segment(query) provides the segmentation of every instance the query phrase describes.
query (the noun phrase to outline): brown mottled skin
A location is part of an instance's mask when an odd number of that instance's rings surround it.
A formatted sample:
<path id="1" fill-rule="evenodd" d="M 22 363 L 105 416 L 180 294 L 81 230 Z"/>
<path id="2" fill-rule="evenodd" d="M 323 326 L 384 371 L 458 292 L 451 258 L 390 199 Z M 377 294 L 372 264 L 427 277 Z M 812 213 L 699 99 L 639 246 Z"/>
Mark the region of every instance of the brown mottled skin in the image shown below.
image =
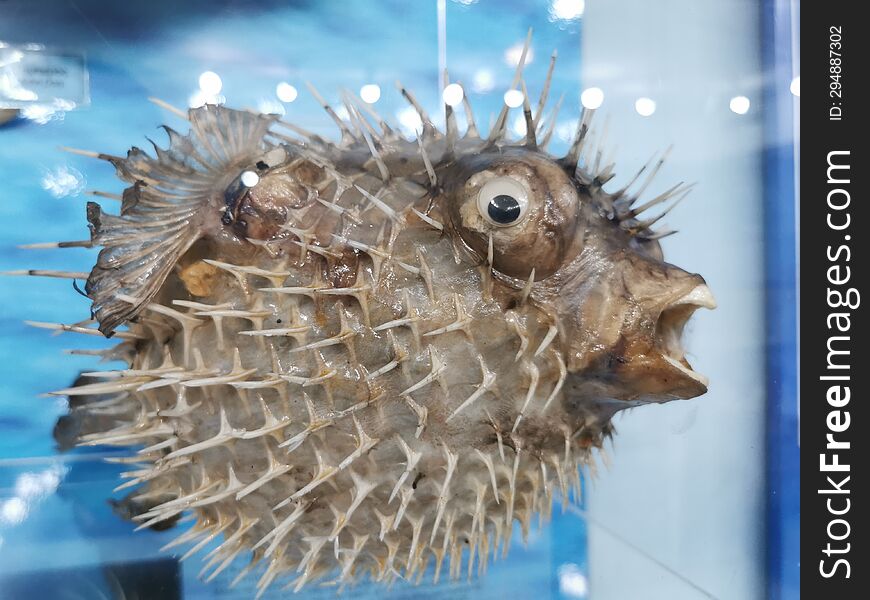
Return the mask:
<path id="1" fill-rule="evenodd" d="M 430 565 L 437 579 L 446 558 L 451 576 L 485 570 L 489 555 L 508 547 L 513 520 L 527 530 L 534 513 L 548 514 L 555 493 L 579 492 L 578 468 L 591 464 L 593 451 L 611 431 L 610 416 L 627 406 L 698 396 L 706 391 L 705 379 L 692 371 L 679 344 L 682 327 L 695 308 L 714 306 L 702 278 L 662 261 L 660 245 L 629 191 L 605 192 L 612 167 L 590 172 L 584 118 L 569 155 L 558 160 L 544 150 L 552 130 L 525 106 L 530 135 L 517 142 L 505 138 L 505 111 L 486 140 L 472 127 L 460 138 L 449 106 L 446 134 L 436 130 L 424 113 L 421 140 L 408 141 L 382 122 L 366 120 L 352 100 L 340 143 L 333 143 L 261 116 L 210 105 L 189 112 L 191 134 L 170 133 L 170 144 L 153 158 L 135 148 L 124 158 L 106 156 L 129 186 L 119 217 L 88 207 L 94 245 L 104 247 L 86 285 L 101 332 L 122 338 L 105 356 L 126 362 L 119 371 L 91 373 L 92 382 L 57 393 L 101 398 L 83 407 L 80 442 L 138 447 L 127 476 L 143 511 L 133 518 L 143 526 L 155 526 L 190 510 L 198 522 L 178 543 L 213 538 L 224 540 L 209 562 L 213 577 L 245 555 L 263 591 L 278 577 L 300 586 L 323 577 L 343 583 L 365 576 L 388 583 L 398 576 L 417 581 Z"/>

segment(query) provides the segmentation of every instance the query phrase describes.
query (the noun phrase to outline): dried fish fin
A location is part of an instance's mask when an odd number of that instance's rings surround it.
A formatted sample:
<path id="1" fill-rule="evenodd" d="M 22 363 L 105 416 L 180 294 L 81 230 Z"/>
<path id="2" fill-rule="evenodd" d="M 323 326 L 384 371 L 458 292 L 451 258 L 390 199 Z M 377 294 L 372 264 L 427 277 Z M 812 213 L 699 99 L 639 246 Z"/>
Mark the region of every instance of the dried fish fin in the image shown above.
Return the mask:
<path id="1" fill-rule="evenodd" d="M 93 302 L 92 311 L 99 323 L 99 331 L 110 337 L 117 327 L 136 315 L 154 297 L 180 257 L 200 236 L 200 229 L 195 226 L 183 226 L 190 223 L 183 220 L 180 227 L 150 227 L 148 220 L 115 216 L 103 212 L 97 203 L 88 203 L 87 216 L 92 229 L 94 243 L 105 246 L 88 278 L 85 290 Z M 133 304 L 119 299 L 118 295 L 126 295 L 137 299 Z"/>
<path id="2" fill-rule="evenodd" d="M 92 311 L 100 324 L 99 330 L 108 336 L 120 325 L 136 315 L 158 291 L 178 259 L 200 238 L 219 225 L 220 205 L 210 205 L 222 201 L 227 174 L 248 162 L 252 163 L 275 146 L 264 140 L 275 120 L 274 116 L 258 115 L 217 106 L 207 105 L 189 112 L 191 131 L 185 136 L 168 127 L 169 145 L 165 150 L 155 145 L 156 158 L 135 147 L 128 152 L 127 158 L 110 158 L 120 178 L 132 184 L 123 192 L 120 216 L 106 214 L 97 203 L 88 203 L 87 216 L 91 227 L 93 244 L 104 247 L 88 279 L 86 292 L 93 302 Z M 119 295 L 136 298 L 134 303 L 119 300 Z"/>

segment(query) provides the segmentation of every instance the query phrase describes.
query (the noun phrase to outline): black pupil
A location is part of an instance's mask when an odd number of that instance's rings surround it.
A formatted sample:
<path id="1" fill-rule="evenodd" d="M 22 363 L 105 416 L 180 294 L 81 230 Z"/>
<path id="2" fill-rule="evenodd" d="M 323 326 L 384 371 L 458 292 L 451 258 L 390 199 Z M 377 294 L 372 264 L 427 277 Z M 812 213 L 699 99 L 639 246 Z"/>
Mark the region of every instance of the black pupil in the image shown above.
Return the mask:
<path id="1" fill-rule="evenodd" d="M 487 210 L 489 217 L 495 222 L 501 224 L 507 224 L 515 222 L 520 217 L 521 208 L 519 202 L 511 196 L 502 194 L 494 197 L 490 200 Z"/>

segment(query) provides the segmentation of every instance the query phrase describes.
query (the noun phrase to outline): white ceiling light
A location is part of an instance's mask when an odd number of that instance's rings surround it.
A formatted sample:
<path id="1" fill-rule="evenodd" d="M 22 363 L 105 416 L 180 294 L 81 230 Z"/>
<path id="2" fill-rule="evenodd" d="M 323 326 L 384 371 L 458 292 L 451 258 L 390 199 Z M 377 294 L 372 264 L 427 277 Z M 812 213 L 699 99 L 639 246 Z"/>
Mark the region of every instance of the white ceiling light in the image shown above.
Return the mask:
<path id="1" fill-rule="evenodd" d="M 522 105 L 524 100 L 524 96 L 522 91 L 514 89 L 507 91 L 504 95 L 504 100 L 505 104 L 511 108 L 516 108 Z"/>
<path id="2" fill-rule="evenodd" d="M 588 109 L 597 109 L 602 105 L 604 98 L 604 93 L 599 87 L 591 87 L 584 90 L 581 94 L 581 102 L 584 107 Z"/>
<path id="3" fill-rule="evenodd" d="M 366 84 L 361 87 L 360 94 L 361 99 L 367 103 L 372 104 L 378 101 L 381 95 L 381 88 L 376 84 Z"/>
<path id="4" fill-rule="evenodd" d="M 745 96 L 736 96 L 730 99 L 729 106 L 731 111 L 737 114 L 742 115 L 747 113 L 750 107 L 750 100 Z"/>
<path id="5" fill-rule="evenodd" d="M 297 89 L 292 85 L 286 82 L 280 82 L 276 87 L 276 95 L 281 102 L 290 103 L 296 100 L 298 93 Z"/>
<path id="6" fill-rule="evenodd" d="M 551 16 L 557 19 L 568 20 L 576 19 L 582 16 L 585 10 L 585 0 L 553 0 L 550 9 Z"/>
<path id="7" fill-rule="evenodd" d="M 220 93 L 222 86 L 222 81 L 219 75 L 211 71 L 206 71 L 201 73 L 198 80 L 200 90 L 207 96 L 215 96 Z"/>
<path id="8" fill-rule="evenodd" d="M 462 101 L 464 97 L 464 90 L 458 83 L 451 83 L 445 87 L 442 96 L 445 103 L 446 104 L 452 107 L 459 105 Z"/>
<path id="9" fill-rule="evenodd" d="M 646 97 L 641 97 L 636 100 L 635 105 L 635 109 L 638 114 L 645 117 L 651 116 L 656 110 L 656 105 L 655 101 L 650 98 Z"/>

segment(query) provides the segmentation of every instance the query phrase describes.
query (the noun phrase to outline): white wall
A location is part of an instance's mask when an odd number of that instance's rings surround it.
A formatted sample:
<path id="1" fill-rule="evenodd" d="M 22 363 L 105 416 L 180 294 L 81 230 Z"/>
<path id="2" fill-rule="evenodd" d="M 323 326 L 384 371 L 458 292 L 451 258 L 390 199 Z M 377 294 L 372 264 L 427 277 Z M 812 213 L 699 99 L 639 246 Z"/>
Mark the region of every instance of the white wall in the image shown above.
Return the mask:
<path id="1" fill-rule="evenodd" d="M 763 249 L 759 22 L 760 8 L 756 2 L 729 0 L 587 0 L 582 39 L 584 86 L 600 86 L 606 93 L 600 116 L 609 116 L 610 137 L 623 179 L 654 152 L 674 143 L 672 156 L 652 194 L 682 179 L 699 183 L 690 197 L 665 221 L 681 233 L 664 241 L 667 260 L 705 276 L 719 303 L 717 311 L 696 313 L 686 335 L 692 365 L 711 379 L 710 393 L 694 400 L 640 408 L 619 417 L 610 467 L 603 469 L 589 491 L 591 595 L 594 600 L 729 598 L 744 600 L 763 597 L 764 549 L 764 406 Z M 658 110 L 649 118 L 640 117 L 633 108 L 639 95 L 655 99 Z M 738 115 L 728 110 L 731 96 L 747 95 L 752 103 L 748 114 Z"/>

